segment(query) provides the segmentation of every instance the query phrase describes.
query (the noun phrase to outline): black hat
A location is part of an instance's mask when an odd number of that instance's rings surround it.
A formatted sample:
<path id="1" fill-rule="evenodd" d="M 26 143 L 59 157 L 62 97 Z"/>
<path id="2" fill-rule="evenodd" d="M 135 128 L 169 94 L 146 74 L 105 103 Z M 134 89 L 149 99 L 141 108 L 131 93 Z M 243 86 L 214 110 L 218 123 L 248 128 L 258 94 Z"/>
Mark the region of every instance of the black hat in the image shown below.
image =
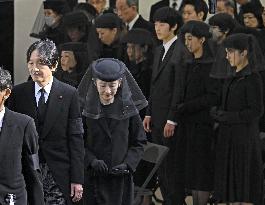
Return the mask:
<path id="1" fill-rule="evenodd" d="M 197 37 L 200 38 L 202 37 L 209 38 L 212 36 L 210 32 L 210 29 L 208 24 L 204 23 L 205 22 L 190 20 L 192 21 L 189 21 L 182 27 L 181 32 L 183 34 L 187 33 L 191 33 L 192 35 Z"/>
<path id="2" fill-rule="evenodd" d="M 123 37 L 121 41 L 124 43 L 130 43 L 144 45 L 153 45 L 153 39 L 152 34 L 148 31 L 144 29 L 138 28 L 133 29 L 129 30 L 127 34 Z"/>
<path id="3" fill-rule="evenodd" d="M 238 34 L 233 34 L 227 37 L 223 42 L 224 47 L 226 48 L 230 48 L 238 50 L 244 50 L 249 48 L 249 41 L 252 35 L 248 34 L 240 33 L 236 33 Z"/>
<path id="4" fill-rule="evenodd" d="M 44 10 L 45 9 L 50 9 L 54 11 L 59 14 L 63 14 L 67 13 L 70 9 L 67 3 L 63 0 L 45 0 L 47 1 L 43 1 Z"/>
<path id="5" fill-rule="evenodd" d="M 103 81 L 109 82 L 117 80 L 121 78 L 124 74 L 125 73 L 124 64 L 121 64 L 118 60 L 110 58 L 105 58 L 103 59 L 99 59 L 96 63 L 92 64 L 92 73 L 93 77 L 99 79 Z"/>
<path id="6" fill-rule="evenodd" d="M 122 26 L 122 21 L 116 14 L 110 13 L 105 13 L 107 14 L 103 14 L 99 16 L 95 19 L 95 27 L 98 28 L 121 28 Z"/>
<path id="7" fill-rule="evenodd" d="M 248 3 L 247 3 L 241 6 L 242 14 L 251 13 L 254 15 L 257 20 L 259 25 L 257 26 L 259 27 L 263 27 L 262 15 L 263 9 L 262 5 L 258 3 L 250 2 Z"/>
<path id="8" fill-rule="evenodd" d="M 224 32 L 228 30 L 231 31 L 233 30 L 236 24 L 235 18 L 234 20 L 232 17 L 232 16 L 226 13 L 219 13 L 217 14 L 216 14 L 209 19 L 209 24 L 212 26 L 218 26 L 222 32 Z"/>
<path id="9" fill-rule="evenodd" d="M 179 12 L 172 8 L 168 7 L 163 7 L 159 9 L 154 13 L 153 21 L 155 22 L 156 21 L 164 23 L 168 23 L 170 26 L 171 27 L 176 25 L 177 23 L 179 29 L 183 24 L 182 18 Z"/>
<path id="10" fill-rule="evenodd" d="M 89 23 L 87 16 L 81 11 L 75 11 L 73 12 L 67 13 L 63 18 L 63 25 L 66 27 L 77 27 L 81 25 L 85 25 Z"/>
<path id="11" fill-rule="evenodd" d="M 74 7 L 74 11 L 84 11 L 89 15 L 93 15 L 91 16 L 96 17 L 98 14 L 97 9 L 96 11 L 95 7 L 88 3 L 86 3 L 82 2 L 84 3 L 79 3 Z"/>
<path id="12" fill-rule="evenodd" d="M 63 44 L 62 43 L 59 47 L 59 50 L 62 51 L 66 51 L 81 52 L 87 52 L 87 44 L 86 44 L 79 42 L 68 42 Z"/>

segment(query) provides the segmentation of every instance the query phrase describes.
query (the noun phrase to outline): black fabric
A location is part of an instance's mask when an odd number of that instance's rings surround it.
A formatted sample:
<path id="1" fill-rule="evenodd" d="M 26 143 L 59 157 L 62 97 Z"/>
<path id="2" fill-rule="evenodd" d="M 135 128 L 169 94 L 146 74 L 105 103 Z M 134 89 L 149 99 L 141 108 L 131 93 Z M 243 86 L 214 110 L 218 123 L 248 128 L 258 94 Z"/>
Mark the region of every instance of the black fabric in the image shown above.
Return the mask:
<path id="1" fill-rule="evenodd" d="M 129 30 L 127 33 L 121 40 L 122 43 L 128 43 L 144 45 L 153 45 L 154 43 L 152 36 L 150 32 L 144 29 L 139 28 L 136 28 Z"/>
<path id="2" fill-rule="evenodd" d="M 45 92 L 44 88 L 40 89 L 39 92 L 41 92 L 41 95 L 38 102 L 38 124 L 43 125 L 45 118 L 47 108 L 47 104 L 45 102 Z"/>
<path id="3" fill-rule="evenodd" d="M 77 119 L 81 117 L 80 109 L 78 99 L 78 95 L 76 89 L 71 86 L 61 82 L 54 78 L 53 79 L 52 87 L 49 96 L 45 121 L 44 120 L 43 130 L 39 140 L 39 145 L 42 150 L 43 154 L 56 182 L 60 188 L 68 204 L 72 205 L 73 203 L 70 196 L 70 183 L 74 183 L 83 184 L 84 180 L 84 161 L 83 163 L 84 155 L 84 146 L 82 133 L 70 135 L 67 132 L 69 125 L 69 119 Z M 37 107 L 35 98 L 34 81 L 29 81 L 14 87 L 10 96 L 8 105 L 11 109 L 28 115 L 34 118 L 36 125 L 37 123 Z"/>
<path id="4" fill-rule="evenodd" d="M 78 88 L 79 96 L 81 104 L 82 110 L 82 115 L 95 119 L 103 118 L 101 117 L 116 119 L 125 119 L 134 115 L 138 113 L 142 109 L 147 106 L 147 102 L 145 98 L 137 84 L 125 65 L 120 61 L 116 59 L 106 59 L 102 58 L 92 63 L 81 82 Z M 95 74 L 93 71 L 96 70 L 98 65 L 102 65 L 102 63 L 106 64 L 100 68 L 107 71 L 108 67 L 108 62 L 113 64 L 114 67 L 119 66 L 114 71 L 118 73 L 117 77 L 121 77 L 121 85 L 117 92 L 115 96 L 114 103 L 110 104 L 106 112 L 102 112 L 103 108 L 99 98 L 97 89 L 95 83 L 95 79 L 99 77 L 98 73 Z M 104 71 L 104 76 L 107 76 L 107 72 Z M 115 73 L 110 76 L 116 76 Z"/>
<path id="5" fill-rule="evenodd" d="M 259 119 L 263 112 L 262 83 L 260 76 L 256 73 L 245 74 L 248 73 L 243 70 L 237 73 L 234 77 L 226 80 L 223 87 L 222 102 L 218 110 L 226 112 L 226 119 L 219 123 L 219 130 L 216 147 L 216 159 L 215 170 L 219 170 L 215 172 L 215 193 L 217 198 L 224 203 L 227 202 L 247 202 L 256 205 L 263 204 L 263 172 L 260 146 L 259 131 Z M 245 69 L 251 69 L 246 67 Z"/>
<path id="6" fill-rule="evenodd" d="M 122 28 L 122 22 L 120 18 L 115 14 L 111 13 L 108 13 L 101 15 L 95 18 L 95 27 L 98 28 Z"/>
<path id="7" fill-rule="evenodd" d="M 0 150 L 1 154 L 0 163 L 0 204 L 6 204 L 4 200 L 7 194 L 16 194 L 16 204 L 23 205 L 44 205 L 42 182 L 40 171 L 37 166 L 32 166 L 32 156 L 36 156 L 33 158 L 37 160 L 38 146 L 38 136 L 33 119 L 25 115 L 11 111 L 7 108 L 5 108 L 5 112 L 0 138 Z"/>

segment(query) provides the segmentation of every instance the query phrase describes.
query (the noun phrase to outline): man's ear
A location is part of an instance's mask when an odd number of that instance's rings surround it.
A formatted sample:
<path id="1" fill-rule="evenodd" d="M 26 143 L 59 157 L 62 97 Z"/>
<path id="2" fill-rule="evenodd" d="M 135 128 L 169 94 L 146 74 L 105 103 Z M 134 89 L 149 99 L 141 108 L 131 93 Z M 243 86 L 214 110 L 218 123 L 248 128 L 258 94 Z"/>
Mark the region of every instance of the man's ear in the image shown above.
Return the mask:
<path id="1" fill-rule="evenodd" d="M 11 89 L 10 88 L 6 88 L 5 91 L 4 97 L 3 95 L 4 100 L 8 99 L 8 97 L 9 97 L 11 93 Z"/>
<path id="2" fill-rule="evenodd" d="M 197 14 L 197 15 L 200 20 L 203 21 L 204 13 L 203 11 L 202 11 Z"/>
<path id="3" fill-rule="evenodd" d="M 178 24 L 175 24 L 172 28 L 171 26 L 171 30 L 176 31 L 178 27 Z"/>
<path id="4" fill-rule="evenodd" d="M 56 71 L 58 65 L 58 61 L 57 60 L 55 64 L 51 66 L 51 71 L 54 72 Z"/>

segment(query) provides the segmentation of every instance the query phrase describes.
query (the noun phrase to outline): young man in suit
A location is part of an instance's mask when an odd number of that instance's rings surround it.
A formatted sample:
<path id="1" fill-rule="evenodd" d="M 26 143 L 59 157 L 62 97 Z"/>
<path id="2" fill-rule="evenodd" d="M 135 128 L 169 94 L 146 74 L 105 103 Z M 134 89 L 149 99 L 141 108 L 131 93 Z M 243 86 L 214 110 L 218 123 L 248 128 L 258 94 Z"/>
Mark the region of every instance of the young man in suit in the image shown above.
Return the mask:
<path id="1" fill-rule="evenodd" d="M 201 21 L 205 21 L 207 17 L 208 12 L 208 8 L 207 3 L 203 0 L 195 0 L 197 1 L 191 0 L 185 0 L 183 3 L 182 16 L 184 23 L 186 23 L 191 20 Z"/>
<path id="2" fill-rule="evenodd" d="M 35 121 L 40 138 L 39 139 L 40 151 L 39 149 L 41 171 L 42 171 L 44 195 L 46 204 L 69 205 L 81 200 L 83 190 L 82 186 L 84 178 L 83 167 L 84 157 L 83 129 L 78 100 L 78 94 L 75 88 L 59 81 L 51 75 L 56 68 L 58 63 L 58 53 L 55 44 L 49 40 L 42 40 L 34 43 L 30 46 L 27 52 L 27 59 L 29 71 L 33 80 L 15 86 L 10 97 L 9 106 L 12 110 L 31 116 Z"/>
<path id="3" fill-rule="evenodd" d="M 182 142 L 180 137 L 175 135 L 176 123 L 174 122 L 175 114 L 174 110 L 177 103 L 175 95 L 178 93 L 177 78 L 178 80 L 177 71 L 178 68 L 173 63 L 173 59 L 178 67 L 182 64 L 180 56 L 184 56 L 184 46 L 176 35 L 177 30 L 182 26 L 182 19 L 179 13 L 172 8 L 164 7 L 156 11 L 155 16 L 154 14 L 155 27 L 158 39 L 163 41 L 163 45 L 159 46 L 155 52 L 154 57 L 154 61 L 151 84 L 151 91 L 149 101 L 149 105 L 147 109 L 147 113 L 144 119 L 143 124 L 146 132 L 151 132 L 153 141 L 158 144 L 164 145 L 170 148 L 170 150 L 158 171 L 160 186 L 165 205 L 182 205 L 184 201 L 184 197 L 183 164 L 183 158 L 181 158 L 183 152 L 182 148 L 185 146 Z"/>
<path id="4" fill-rule="evenodd" d="M 41 177 L 39 170 L 38 149 L 38 136 L 33 119 L 28 116 L 11 111 L 7 108 L 5 108 L 4 104 L 11 92 L 12 85 L 11 76 L 9 72 L 1 68 L 0 69 L 0 129 L 1 133 L 0 142 L 0 204 L 39 205 L 44 205 Z"/>

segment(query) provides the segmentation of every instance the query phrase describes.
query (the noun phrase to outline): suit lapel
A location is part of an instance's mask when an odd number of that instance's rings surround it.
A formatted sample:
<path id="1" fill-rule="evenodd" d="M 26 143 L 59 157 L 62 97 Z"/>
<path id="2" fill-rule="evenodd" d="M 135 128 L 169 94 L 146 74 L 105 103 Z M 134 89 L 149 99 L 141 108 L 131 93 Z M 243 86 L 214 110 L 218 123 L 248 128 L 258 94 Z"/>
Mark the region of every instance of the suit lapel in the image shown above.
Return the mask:
<path id="1" fill-rule="evenodd" d="M 28 108 L 28 109 L 26 113 L 28 115 L 34 119 L 36 122 L 37 118 L 37 106 L 35 96 L 35 85 L 34 81 L 29 81 L 27 85 L 27 87 L 24 92 L 25 98 L 26 98 L 24 103 L 26 103 L 26 106 L 24 106 Z M 35 109 L 32 109 L 33 108 Z"/>
<path id="2" fill-rule="evenodd" d="M 159 66 L 158 64 L 158 69 L 156 75 L 155 74 L 154 79 L 155 81 L 157 77 L 158 77 L 161 72 L 169 62 L 171 58 L 175 45 L 176 40 L 170 47 L 165 56 L 163 60 L 160 64 Z"/>
<path id="3" fill-rule="evenodd" d="M 11 139 L 10 136 L 12 136 L 14 131 L 16 130 L 11 127 L 13 127 L 17 125 L 13 123 L 12 122 L 12 116 L 9 114 L 11 113 L 9 109 L 7 108 L 5 108 L 5 113 L 1 130 L 0 143 L 0 150 L 5 150 L 2 147 L 7 145 L 9 140 Z"/>
<path id="4" fill-rule="evenodd" d="M 57 119 L 57 115 L 60 113 L 63 101 L 63 90 L 60 88 L 58 80 L 54 78 L 50 94 L 49 95 L 48 101 L 47 112 L 45 118 L 45 120 L 42 134 L 41 138 L 45 138 L 48 133 Z"/>
<path id="5" fill-rule="evenodd" d="M 153 78 L 152 80 L 154 81 L 154 80 L 158 74 L 159 68 L 160 58 L 162 50 L 161 51 L 162 47 L 163 46 L 159 46 L 156 50 L 155 52 L 153 66 L 153 75 L 152 79 Z"/>

